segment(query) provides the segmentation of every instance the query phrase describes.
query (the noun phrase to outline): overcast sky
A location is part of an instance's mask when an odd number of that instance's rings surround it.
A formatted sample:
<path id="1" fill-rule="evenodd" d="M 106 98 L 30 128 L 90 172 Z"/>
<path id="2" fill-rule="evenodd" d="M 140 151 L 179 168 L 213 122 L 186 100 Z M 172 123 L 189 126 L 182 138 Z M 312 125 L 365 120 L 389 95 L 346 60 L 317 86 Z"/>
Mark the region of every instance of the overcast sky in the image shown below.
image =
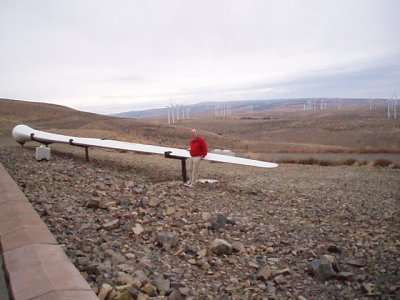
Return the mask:
<path id="1" fill-rule="evenodd" d="M 228 0 L 150 0 L 0 0 L 0 97 L 54 103 L 92 112 L 109 113 L 165 106 L 172 101 L 180 104 L 207 101 L 312 97 L 390 97 L 397 90 L 400 94 L 400 0 L 244 0 L 240 1 Z"/>

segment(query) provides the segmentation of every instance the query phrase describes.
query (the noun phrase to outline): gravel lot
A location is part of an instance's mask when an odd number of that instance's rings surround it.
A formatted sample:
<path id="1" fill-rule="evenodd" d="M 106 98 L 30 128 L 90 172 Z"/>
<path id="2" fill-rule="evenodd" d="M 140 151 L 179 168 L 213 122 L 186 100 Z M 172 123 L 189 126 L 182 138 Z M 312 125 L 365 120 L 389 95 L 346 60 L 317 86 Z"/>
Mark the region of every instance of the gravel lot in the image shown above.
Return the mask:
<path id="1" fill-rule="evenodd" d="M 400 299 L 400 170 L 368 167 L 329 167 L 298 165 L 281 165 L 276 169 L 268 170 L 224 164 L 201 162 L 200 173 L 203 178 L 218 179 L 218 183 L 199 184 L 193 189 L 185 187 L 179 179 L 180 161 L 167 160 L 159 156 L 143 155 L 95 150 L 91 151 L 92 162 L 84 162 L 82 153 L 74 152 L 67 154 L 53 153 L 50 162 L 35 162 L 33 148 L 0 148 L 0 161 L 19 185 L 60 243 L 64 245 L 66 253 L 94 289 L 117 299 L 145 299 L 152 297 L 163 299 Z M 319 259 L 329 259 L 334 271 L 327 275 L 315 267 Z"/>

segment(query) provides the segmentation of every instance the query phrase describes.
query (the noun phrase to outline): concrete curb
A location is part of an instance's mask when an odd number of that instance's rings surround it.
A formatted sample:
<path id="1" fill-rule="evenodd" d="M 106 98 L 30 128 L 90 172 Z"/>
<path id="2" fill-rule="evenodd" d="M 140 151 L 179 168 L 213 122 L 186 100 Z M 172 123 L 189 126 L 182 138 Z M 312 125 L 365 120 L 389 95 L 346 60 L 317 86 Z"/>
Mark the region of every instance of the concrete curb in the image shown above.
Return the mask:
<path id="1" fill-rule="evenodd" d="M 94 300 L 98 299 L 84 279 L 62 250 L 51 233 L 17 185 L 0 162 L 0 243 L 6 275 L 8 279 L 10 293 L 14 300 L 64 300 L 68 299 L 83 300 Z"/>

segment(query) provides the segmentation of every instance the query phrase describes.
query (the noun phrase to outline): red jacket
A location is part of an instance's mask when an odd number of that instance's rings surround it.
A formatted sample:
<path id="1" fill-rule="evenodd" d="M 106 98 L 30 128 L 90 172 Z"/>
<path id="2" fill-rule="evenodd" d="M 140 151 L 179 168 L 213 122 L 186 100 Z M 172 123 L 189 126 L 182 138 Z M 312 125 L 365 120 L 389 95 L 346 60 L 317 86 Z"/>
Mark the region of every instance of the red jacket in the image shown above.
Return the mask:
<path id="1" fill-rule="evenodd" d="M 201 156 L 204 158 L 207 155 L 208 151 L 208 147 L 206 142 L 204 138 L 199 136 L 195 139 L 193 139 L 190 143 L 190 154 L 192 157 Z"/>

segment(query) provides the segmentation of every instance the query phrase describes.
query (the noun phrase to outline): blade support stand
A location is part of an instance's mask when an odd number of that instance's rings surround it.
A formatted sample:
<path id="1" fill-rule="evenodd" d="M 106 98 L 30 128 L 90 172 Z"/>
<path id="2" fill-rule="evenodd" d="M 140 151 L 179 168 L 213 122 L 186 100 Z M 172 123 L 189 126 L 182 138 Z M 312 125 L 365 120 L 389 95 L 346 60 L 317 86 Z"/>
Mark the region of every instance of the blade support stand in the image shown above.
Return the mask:
<path id="1" fill-rule="evenodd" d="M 181 161 L 182 179 L 185 184 L 187 181 L 186 161 L 187 158 L 183 157 L 182 157 L 171 155 L 172 151 L 167 151 L 165 152 L 164 153 L 164 157 L 167 158 L 172 159 L 176 159 L 181 160 Z"/>
<path id="2" fill-rule="evenodd" d="M 89 155 L 88 148 L 89 148 L 88 146 L 84 146 L 77 144 L 73 143 L 73 139 L 69 139 L 69 144 L 75 146 L 83 148 L 85 148 L 85 157 L 87 162 L 89 162 Z"/>

